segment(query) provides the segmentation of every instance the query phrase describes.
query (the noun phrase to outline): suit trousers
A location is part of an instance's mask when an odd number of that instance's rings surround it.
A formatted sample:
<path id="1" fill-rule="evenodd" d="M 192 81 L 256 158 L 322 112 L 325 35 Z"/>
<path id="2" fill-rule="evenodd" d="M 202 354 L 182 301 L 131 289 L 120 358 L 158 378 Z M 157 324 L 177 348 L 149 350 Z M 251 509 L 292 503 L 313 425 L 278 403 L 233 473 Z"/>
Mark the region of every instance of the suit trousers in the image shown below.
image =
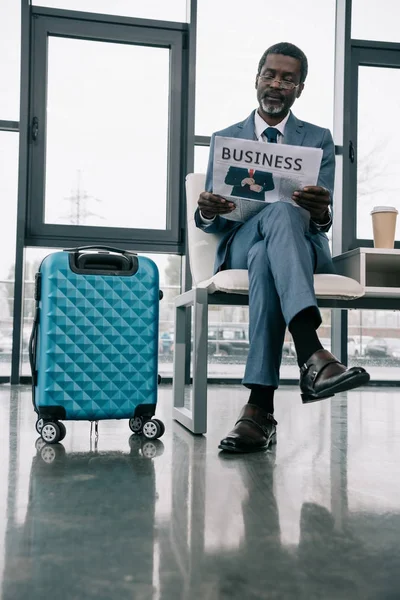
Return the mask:
<path id="1" fill-rule="evenodd" d="M 286 327 L 299 312 L 310 307 L 315 307 L 316 328 L 321 324 L 321 318 L 315 297 L 313 275 L 317 267 L 317 254 L 309 232 L 310 217 L 308 211 L 286 202 L 279 201 L 268 205 L 256 215 L 244 223 L 235 233 L 229 245 L 225 267 L 229 269 L 248 269 L 249 279 L 249 350 L 243 382 L 247 387 L 253 384 L 278 387 L 283 344 Z"/>

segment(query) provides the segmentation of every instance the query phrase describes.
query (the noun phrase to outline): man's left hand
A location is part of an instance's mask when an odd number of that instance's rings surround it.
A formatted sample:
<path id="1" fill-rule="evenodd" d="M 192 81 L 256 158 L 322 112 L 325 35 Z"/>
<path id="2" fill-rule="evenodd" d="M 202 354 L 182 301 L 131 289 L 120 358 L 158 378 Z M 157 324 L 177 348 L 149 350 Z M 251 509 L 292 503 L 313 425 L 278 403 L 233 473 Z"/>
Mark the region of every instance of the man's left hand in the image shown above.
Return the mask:
<path id="1" fill-rule="evenodd" d="M 307 187 L 293 193 L 292 198 L 297 204 L 310 212 L 311 219 L 317 222 L 321 222 L 328 221 L 328 210 L 331 203 L 330 195 L 328 190 L 319 186 L 305 186 Z"/>

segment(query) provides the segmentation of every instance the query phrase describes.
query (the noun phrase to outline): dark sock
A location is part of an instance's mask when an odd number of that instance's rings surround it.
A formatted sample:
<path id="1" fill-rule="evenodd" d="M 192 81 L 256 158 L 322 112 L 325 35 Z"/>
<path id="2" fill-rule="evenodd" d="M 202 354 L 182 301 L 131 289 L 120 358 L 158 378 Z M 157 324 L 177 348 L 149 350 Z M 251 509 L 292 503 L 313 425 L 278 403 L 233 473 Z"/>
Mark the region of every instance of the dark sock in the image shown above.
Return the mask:
<path id="1" fill-rule="evenodd" d="M 294 341 L 297 357 L 298 366 L 301 366 L 317 351 L 323 348 L 319 340 L 316 330 L 316 324 L 318 321 L 314 307 L 305 309 L 296 315 L 289 324 L 289 329 Z"/>
<path id="2" fill-rule="evenodd" d="M 275 388 L 271 386 L 251 385 L 251 391 L 248 403 L 253 404 L 264 410 L 266 412 L 272 414 L 274 413 L 274 396 Z"/>

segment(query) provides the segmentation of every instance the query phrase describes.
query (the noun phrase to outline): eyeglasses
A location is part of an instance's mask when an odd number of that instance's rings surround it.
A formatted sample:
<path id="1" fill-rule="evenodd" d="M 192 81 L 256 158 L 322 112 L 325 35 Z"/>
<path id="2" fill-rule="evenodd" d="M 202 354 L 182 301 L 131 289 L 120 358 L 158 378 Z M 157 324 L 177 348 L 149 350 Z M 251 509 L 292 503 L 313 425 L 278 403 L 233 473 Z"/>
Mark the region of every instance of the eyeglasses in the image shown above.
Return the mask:
<path id="1" fill-rule="evenodd" d="M 273 82 L 275 82 L 279 83 L 279 88 L 286 90 L 293 90 L 298 87 L 299 87 L 300 84 L 294 84 L 294 82 L 283 80 L 276 79 L 275 77 L 264 75 L 259 75 L 259 79 L 263 80 L 267 85 L 271 86 Z"/>

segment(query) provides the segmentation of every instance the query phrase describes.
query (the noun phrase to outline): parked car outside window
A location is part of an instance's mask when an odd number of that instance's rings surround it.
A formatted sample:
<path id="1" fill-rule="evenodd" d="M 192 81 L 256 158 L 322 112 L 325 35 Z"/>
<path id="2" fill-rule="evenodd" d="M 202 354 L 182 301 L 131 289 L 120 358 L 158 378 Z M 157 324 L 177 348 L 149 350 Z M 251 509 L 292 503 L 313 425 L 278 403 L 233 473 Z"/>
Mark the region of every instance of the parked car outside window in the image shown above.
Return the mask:
<path id="1" fill-rule="evenodd" d="M 248 324 L 238 325 L 222 324 L 220 325 L 210 325 L 208 331 L 208 354 L 215 356 L 247 356 L 249 346 L 248 331 Z"/>
<path id="2" fill-rule="evenodd" d="M 400 338 L 381 338 L 377 337 L 372 339 L 367 345 L 365 351 L 365 356 L 373 358 L 389 358 L 400 359 Z"/>

